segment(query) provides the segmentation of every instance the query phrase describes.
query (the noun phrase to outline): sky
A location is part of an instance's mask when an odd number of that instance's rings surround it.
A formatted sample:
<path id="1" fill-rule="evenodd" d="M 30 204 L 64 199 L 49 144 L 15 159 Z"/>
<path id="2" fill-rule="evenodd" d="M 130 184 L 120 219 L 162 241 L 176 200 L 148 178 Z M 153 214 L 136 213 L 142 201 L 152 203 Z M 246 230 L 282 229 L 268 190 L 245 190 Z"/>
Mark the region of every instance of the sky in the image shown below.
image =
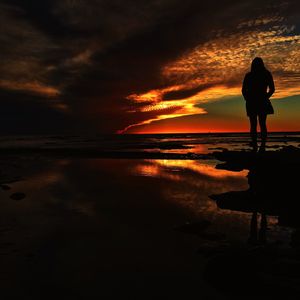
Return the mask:
<path id="1" fill-rule="evenodd" d="M 152 133 L 249 131 L 244 101 L 241 95 L 241 87 L 244 76 L 249 70 L 252 59 L 257 56 L 262 57 L 274 78 L 276 91 L 272 98 L 275 114 L 269 117 L 269 131 L 300 131 L 299 119 L 300 99 L 300 5 L 298 1 L 220 0 L 201 1 L 197 0 L 42 0 L 0 0 L 0 97 L 2 106 L 0 110 L 0 130 L 1 134 L 24 133 L 71 133 L 82 132 L 105 133 Z"/>

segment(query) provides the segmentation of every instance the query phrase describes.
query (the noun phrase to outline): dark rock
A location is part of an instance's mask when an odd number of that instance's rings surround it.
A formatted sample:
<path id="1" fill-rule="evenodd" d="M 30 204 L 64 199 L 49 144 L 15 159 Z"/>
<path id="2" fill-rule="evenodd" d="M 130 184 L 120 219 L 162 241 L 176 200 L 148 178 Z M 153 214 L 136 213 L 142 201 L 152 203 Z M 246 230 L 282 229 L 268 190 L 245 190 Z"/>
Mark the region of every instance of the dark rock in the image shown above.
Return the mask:
<path id="1" fill-rule="evenodd" d="M 9 197 L 12 199 L 18 201 L 23 199 L 27 196 L 23 193 L 19 192 L 15 193 L 14 193 Z"/>

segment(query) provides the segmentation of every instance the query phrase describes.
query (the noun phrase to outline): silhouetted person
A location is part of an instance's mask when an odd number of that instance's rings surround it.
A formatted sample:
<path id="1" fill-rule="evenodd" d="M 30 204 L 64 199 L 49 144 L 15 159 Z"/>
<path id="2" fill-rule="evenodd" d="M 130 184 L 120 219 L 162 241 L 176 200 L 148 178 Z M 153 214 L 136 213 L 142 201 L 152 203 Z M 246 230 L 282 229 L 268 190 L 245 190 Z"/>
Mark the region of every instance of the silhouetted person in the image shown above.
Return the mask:
<path id="1" fill-rule="evenodd" d="M 250 72 L 246 74 L 243 82 L 242 93 L 246 102 L 246 109 L 250 122 L 250 133 L 252 141 L 252 146 L 254 151 L 257 152 L 257 119 L 259 120 L 261 135 L 261 146 L 260 150 L 264 152 L 267 136 L 267 130 L 266 121 L 268 113 L 273 115 L 274 111 L 269 99 L 275 91 L 274 81 L 271 73 L 265 68 L 263 60 L 259 57 L 255 57 L 252 63 Z"/>

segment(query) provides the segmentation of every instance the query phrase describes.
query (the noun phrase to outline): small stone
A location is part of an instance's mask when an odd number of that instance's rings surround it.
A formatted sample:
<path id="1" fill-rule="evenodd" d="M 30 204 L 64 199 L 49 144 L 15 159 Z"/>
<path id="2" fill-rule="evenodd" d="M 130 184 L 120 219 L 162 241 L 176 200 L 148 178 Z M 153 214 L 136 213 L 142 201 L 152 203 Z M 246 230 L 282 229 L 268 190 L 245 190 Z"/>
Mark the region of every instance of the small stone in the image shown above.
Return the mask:
<path id="1" fill-rule="evenodd" d="M 23 193 L 18 192 L 13 194 L 10 196 L 11 199 L 19 201 L 20 200 L 24 199 L 24 198 L 27 196 Z"/>

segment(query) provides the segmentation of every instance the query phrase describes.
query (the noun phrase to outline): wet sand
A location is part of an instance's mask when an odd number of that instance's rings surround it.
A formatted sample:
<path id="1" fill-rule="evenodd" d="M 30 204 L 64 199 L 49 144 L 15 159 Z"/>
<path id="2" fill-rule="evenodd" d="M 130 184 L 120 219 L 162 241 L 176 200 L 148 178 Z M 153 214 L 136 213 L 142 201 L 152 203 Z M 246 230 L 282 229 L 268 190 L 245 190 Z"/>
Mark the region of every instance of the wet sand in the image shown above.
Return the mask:
<path id="1" fill-rule="evenodd" d="M 276 212 L 268 216 L 268 238 L 266 243 L 249 243 L 253 222 L 253 210 L 244 210 L 225 203 L 223 208 L 219 199 L 210 199 L 211 195 L 223 195 L 231 191 L 245 192 L 249 189 L 248 180 L 249 164 L 241 163 L 254 155 L 247 153 L 223 151 L 195 158 L 188 156 L 180 159 L 171 155 L 163 159 L 148 156 L 137 159 L 125 159 L 91 158 L 71 156 L 45 155 L 37 151 L 33 153 L 3 155 L 0 164 L 1 175 L 0 249 L 1 264 L 0 279 L 1 293 L 7 297 L 21 297 L 25 299 L 49 299 L 55 297 L 82 299 L 93 296 L 106 299 L 121 297 L 127 299 L 151 299 L 161 296 L 177 299 L 188 299 L 197 295 L 202 299 L 222 299 L 242 296 L 251 299 L 258 293 L 264 293 L 265 297 L 279 294 L 293 296 L 298 284 L 297 234 L 293 235 L 295 245 L 291 245 L 291 236 L 296 228 L 291 226 L 278 226 L 279 207 Z M 297 150 L 289 148 L 266 156 L 276 161 L 281 157 L 283 167 L 295 161 L 299 154 Z M 24 193 L 23 197 L 11 197 L 17 193 Z M 268 288 L 261 292 L 261 286 L 266 284 Z M 273 280 L 274 269 L 278 276 Z M 286 270 L 294 270 L 292 275 Z M 269 261 L 270 253 L 274 259 Z M 263 212 L 258 210 L 258 216 Z"/>

